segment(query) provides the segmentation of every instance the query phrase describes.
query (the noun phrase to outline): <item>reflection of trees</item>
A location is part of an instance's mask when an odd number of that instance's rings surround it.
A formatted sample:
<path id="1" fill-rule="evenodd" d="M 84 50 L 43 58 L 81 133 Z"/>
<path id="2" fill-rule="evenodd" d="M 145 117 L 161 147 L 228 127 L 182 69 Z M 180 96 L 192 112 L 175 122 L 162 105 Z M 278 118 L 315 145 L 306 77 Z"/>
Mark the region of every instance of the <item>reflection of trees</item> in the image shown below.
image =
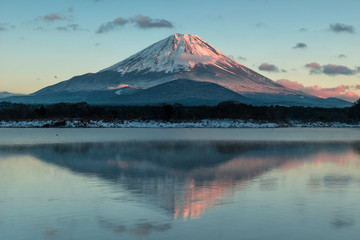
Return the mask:
<path id="1" fill-rule="evenodd" d="M 279 167 L 285 169 L 298 166 L 305 161 L 333 160 L 348 153 L 353 153 L 353 149 L 359 151 L 359 144 L 337 143 L 305 143 L 287 142 L 267 143 L 229 142 L 223 141 L 221 142 L 134 142 L 78 144 L 63 144 L 23 147 L 22 152 L 33 156 L 48 163 L 63 167 L 75 172 L 85 174 L 94 174 L 116 185 L 119 184 L 137 196 L 142 201 L 152 203 L 165 209 L 172 214 L 174 218 L 187 217 L 196 217 L 202 214 L 210 207 L 223 201 L 229 193 L 240 187 L 244 182 Z M 12 151 L 7 148 L 0 148 L 0 154 Z"/>

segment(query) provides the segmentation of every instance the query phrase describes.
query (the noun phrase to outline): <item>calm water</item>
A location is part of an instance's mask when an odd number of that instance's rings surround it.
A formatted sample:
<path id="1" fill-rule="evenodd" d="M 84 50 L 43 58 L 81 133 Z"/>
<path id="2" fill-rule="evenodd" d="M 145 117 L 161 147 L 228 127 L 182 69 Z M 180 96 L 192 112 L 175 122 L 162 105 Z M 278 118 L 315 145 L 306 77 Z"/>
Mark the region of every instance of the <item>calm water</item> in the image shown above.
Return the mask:
<path id="1" fill-rule="evenodd" d="M 0 239 L 8 240 L 17 239 L 35 240 L 42 239 L 328 239 L 360 239 L 360 131 L 356 129 L 0 129 Z"/>

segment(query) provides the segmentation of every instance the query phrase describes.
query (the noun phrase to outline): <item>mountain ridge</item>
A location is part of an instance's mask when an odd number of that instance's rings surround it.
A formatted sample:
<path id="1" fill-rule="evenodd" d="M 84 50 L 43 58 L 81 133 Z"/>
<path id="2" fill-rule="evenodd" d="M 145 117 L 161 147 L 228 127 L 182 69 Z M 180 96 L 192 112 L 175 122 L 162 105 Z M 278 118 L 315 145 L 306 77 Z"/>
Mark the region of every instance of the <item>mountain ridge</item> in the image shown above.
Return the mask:
<path id="1" fill-rule="evenodd" d="M 137 53 L 107 68 L 101 70 L 96 73 L 90 73 L 74 77 L 70 79 L 44 88 L 30 95 L 34 99 L 38 97 L 46 101 L 46 95 L 55 100 L 54 95 L 60 95 L 64 96 L 63 102 L 69 101 L 64 97 L 75 93 L 83 96 L 87 102 L 94 102 L 86 92 L 102 91 L 105 95 L 107 90 L 109 100 L 113 101 L 116 91 L 112 91 L 122 86 L 127 86 L 133 89 L 147 89 L 177 80 L 185 79 L 199 82 L 216 84 L 221 87 L 214 87 L 225 95 L 221 99 L 225 100 L 236 93 L 242 96 L 241 100 L 245 101 L 245 97 L 251 100 L 246 103 L 261 104 L 261 98 L 265 106 L 273 103 L 287 105 L 295 105 L 304 103 L 311 106 L 322 106 L 324 101 L 314 96 L 285 87 L 233 60 L 196 35 L 186 34 L 175 34 L 153 44 Z M 334 102 L 336 106 L 351 106 L 349 102 L 339 100 Z M 162 90 L 154 94 L 153 99 L 161 98 L 166 88 L 157 88 Z M 179 97 L 187 94 L 174 92 L 173 94 Z M 118 105 L 126 103 L 119 99 Z M 232 92 L 225 91 L 221 88 L 225 88 Z M 137 90 L 133 94 L 140 94 Z M 209 102 L 214 103 L 209 98 Z"/>
<path id="2" fill-rule="evenodd" d="M 89 90 L 105 90 L 109 88 L 113 88 L 121 84 L 126 84 L 134 87 L 143 88 L 147 88 L 173 80 L 185 78 L 200 81 L 213 82 L 241 94 L 249 92 L 277 93 L 294 94 L 305 94 L 298 91 L 287 88 L 273 81 L 238 63 L 215 48 L 197 36 L 188 34 L 176 34 L 155 43 L 135 54 L 111 66 L 93 74 L 88 74 L 82 75 L 83 79 L 81 83 L 72 84 L 68 86 L 68 81 L 50 86 L 55 92 L 57 88 L 68 91 Z M 107 74 L 112 75 L 110 80 L 102 77 Z M 75 82 L 78 77 L 71 79 Z"/>

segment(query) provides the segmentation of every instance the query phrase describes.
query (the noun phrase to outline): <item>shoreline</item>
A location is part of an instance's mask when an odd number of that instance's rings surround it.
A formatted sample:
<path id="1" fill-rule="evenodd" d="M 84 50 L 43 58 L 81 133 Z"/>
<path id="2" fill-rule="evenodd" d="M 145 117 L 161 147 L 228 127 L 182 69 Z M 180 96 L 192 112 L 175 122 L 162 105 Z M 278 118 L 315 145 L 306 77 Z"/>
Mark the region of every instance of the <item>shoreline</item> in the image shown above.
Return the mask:
<path id="1" fill-rule="evenodd" d="M 0 121 L 0 128 L 290 128 L 294 127 L 303 128 L 360 128 L 360 122 L 356 124 L 343 123 L 339 122 L 307 122 L 293 121 L 286 123 L 278 123 L 259 121 L 248 121 L 228 119 L 220 119 L 214 120 L 204 119 L 206 120 L 190 121 L 183 121 L 179 122 L 150 120 L 146 121 L 142 120 L 130 120 L 114 122 L 109 122 L 101 120 L 97 121 L 66 120 L 60 121 L 55 120 L 39 121 Z"/>

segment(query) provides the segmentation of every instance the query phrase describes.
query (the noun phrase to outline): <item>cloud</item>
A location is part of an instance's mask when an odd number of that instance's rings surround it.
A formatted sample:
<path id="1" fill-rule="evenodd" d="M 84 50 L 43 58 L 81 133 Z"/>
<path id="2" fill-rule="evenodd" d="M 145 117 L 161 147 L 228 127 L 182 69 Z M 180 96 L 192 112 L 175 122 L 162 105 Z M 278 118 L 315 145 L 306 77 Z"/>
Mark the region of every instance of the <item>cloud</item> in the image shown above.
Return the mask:
<path id="1" fill-rule="evenodd" d="M 312 69 L 315 69 L 320 70 L 321 69 L 321 65 L 315 62 L 311 62 L 313 63 L 306 64 L 305 67 Z"/>
<path id="2" fill-rule="evenodd" d="M 306 64 L 305 67 L 310 69 L 310 73 L 308 74 L 320 74 L 321 72 L 321 65 L 315 62 L 311 62 L 313 63 Z"/>
<path id="3" fill-rule="evenodd" d="M 328 65 L 324 65 L 323 68 L 322 72 L 325 74 L 330 75 L 354 75 L 356 71 L 349 68 L 345 66 L 332 64 L 326 64 Z"/>
<path id="4" fill-rule="evenodd" d="M 346 25 L 341 23 L 338 23 L 334 24 L 330 24 L 329 30 L 334 32 L 337 33 L 355 33 L 355 27 L 351 25 Z"/>
<path id="5" fill-rule="evenodd" d="M 351 88 L 355 88 L 359 87 L 360 90 L 360 85 L 355 86 L 341 85 L 331 88 L 324 88 L 317 85 L 309 86 L 304 86 L 303 84 L 299 83 L 296 81 L 292 81 L 285 79 L 281 79 L 276 82 L 286 87 L 306 93 L 312 95 L 322 98 L 326 98 L 333 97 L 343 99 L 351 102 L 357 100 L 360 96 L 354 92 L 350 91 Z"/>
<path id="6" fill-rule="evenodd" d="M 41 16 L 39 16 L 29 21 L 29 25 L 33 25 L 33 30 L 38 31 L 44 31 L 44 32 L 56 29 L 57 30 L 67 31 L 65 27 L 56 27 L 58 28 L 51 27 L 51 25 L 65 21 L 70 22 L 71 22 L 73 17 L 71 14 L 73 10 L 72 6 L 70 8 L 63 10 L 59 13 L 51 13 Z"/>
<path id="7" fill-rule="evenodd" d="M 304 85 L 295 81 L 291 81 L 287 79 L 279 79 L 281 80 L 277 80 L 276 82 L 284 86 L 292 89 L 297 90 L 304 88 Z"/>
<path id="8" fill-rule="evenodd" d="M 45 32 L 49 30 L 44 28 L 45 27 L 39 26 L 35 28 L 32 30 L 37 31 L 41 31 Z"/>
<path id="9" fill-rule="evenodd" d="M 348 57 L 344 54 L 341 54 L 336 57 L 341 59 L 342 58 L 346 58 Z"/>
<path id="10" fill-rule="evenodd" d="M 236 58 L 240 61 L 246 61 L 247 59 L 241 56 L 239 56 Z"/>
<path id="11" fill-rule="evenodd" d="M 99 26 L 98 30 L 95 32 L 99 34 L 108 32 L 112 31 L 117 28 L 125 25 L 129 22 L 128 20 L 120 17 L 118 17 L 112 21 L 105 23 Z"/>
<path id="12" fill-rule="evenodd" d="M 164 19 L 153 19 L 147 16 L 139 15 L 138 16 L 130 18 L 125 18 L 119 17 L 115 19 L 114 20 L 100 25 L 96 33 L 100 34 L 112 31 L 122 26 L 124 26 L 131 23 L 135 25 L 137 27 L 142 29 L 159 28 L 174 28 L 173 24 L 169 21 Z"/>
<path id="13" fill-rule="evenodd" d="M 41 18 L 45 21 L 52 22 L 62 20 L 66 20 L 66 17 L 62 16 L 58 15 L 60 14 L 55 13 L 51 13 L 51 14 L 46 15 Z"/>
<path id="14" fill-rule="evenodd" d="M 68 24 L 68 25 L 56 27 L 56 28 L 49 27 L 39 26 L 33 29 L 34 31 L 38 31 L 47 32 L 55 30 L 59 31 L 68 32 L 89 31 L 86 29 L 81 28 L 79 24 Z"/>
<path id="15" fill-rule="evenodd" d="M 307 44 L 301 42 L 297 43 L 293 48 L 295 49 L 300 48 L 307 48 Z"/>
<path id="16" fill-rule="evenodd" d="M 85 31 L 85 29 L 80 28 L 79 24 L 71 24 L 61 27 L 57 27 L 56 29 L 60 31 L 72 32 L 79 31 Z"/>
<path id="17" fill-rule="evenodd" d="M 13 29 L 16 27 L 12 25 L 7 23 L 0 23 L 0 32 L 3 31 L 7 31 L 11 29 Z"/>
<path id="18" fill-rule="evenodd" d="M 277 68 L 275 65 L 266 63 L 262 63 L 258 68 L 259 70 L 273 72 L 279 72 L 278 66 Z"/>
<path id="19" fill-rule="evenodd" d="M 258 28 L 261 28 L 269 26 L 265 23 L 261 22 L 258 23 L 257 23 L 254 25 Z"/>
<path id="20" fill-rule="evenodd" d="M 131 19 L 131 22 L 134 22 L 136 26 L 143 29 L 154 28 L 173 28 L 173 24 L 169 21 L 164 19 L 153 19 L 149 17 L 141 15 L 139 15 L 136 17 Z"/>
<path id="21" fill-rule="evenodd" d="M 353 70 L 345 66 L 341 65 L 329 64 L 321 66 L 321 65 L 315 62 L 307 64 L 306 63 L 305 67 L 310 69 L 310 74 L 324 74 L 332 76 L 339 75 L 352 75 L 356 74 L 357 70 Z"/>
<path id="22" fill-rule="evenodd" d="M 238 56 L 236 57 L 232 55 L 229 55 L 227 56 L 234 60 L 237 61 L 235 60 L 242 61 L 246 61 L 247 59 L 241 56 Z"/>

